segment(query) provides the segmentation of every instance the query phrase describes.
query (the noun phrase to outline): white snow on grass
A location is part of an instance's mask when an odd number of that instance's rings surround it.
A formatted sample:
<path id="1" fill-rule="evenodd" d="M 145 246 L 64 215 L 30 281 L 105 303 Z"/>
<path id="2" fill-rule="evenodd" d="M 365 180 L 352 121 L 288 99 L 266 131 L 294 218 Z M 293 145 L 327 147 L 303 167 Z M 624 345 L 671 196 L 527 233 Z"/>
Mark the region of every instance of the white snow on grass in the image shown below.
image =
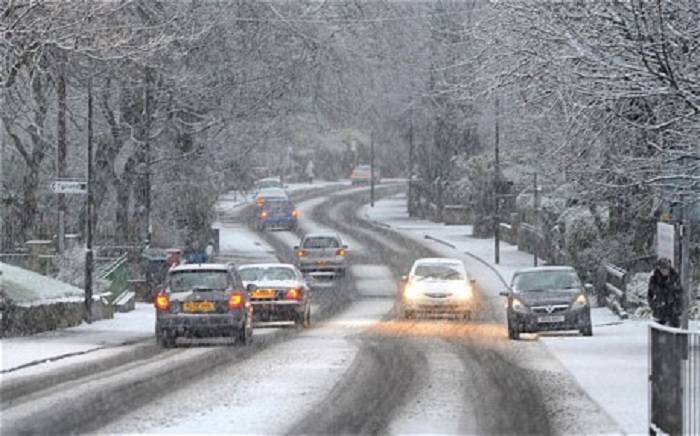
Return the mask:
<path id="1" fill-rule="evenodd" d="M 26 269 L 0 262 L 0 284 L 6 296 L 14 302 L 18 304 L 30 304 L 47 300 L 68 301 L 81 301 L 84 295 L 84 290 L 74 286 L 34 272 Z"/>
<path id="2" fill-rule="evenodd" d="M 100 320 L 90 324 L 84 323 L 78 326 L 22 337 L 4 338 L 0 340 L 2 371 L 6 371 L 33 362 L 56 359 L 70 354 L 87 352 L 106 347 L 112 347 L 148 338 L 154 336 L 155 316 L 155 310 L 151 304 L 137 303 L 134 311 L 123 313 L 116 313 L 113 319 Z M 27 368 L 15 372 L 25 374 Z M 50 365 L 50 361 L 41 365 Z"/>
<path id="3" fill-rule="evenodd" d="M 100 430 L 100 433 L 153 433 L 186 434 L 198 433 L 275 434 L 285 433 L 296 421 L 311 411 L 317 400 L 327 396 L 352 363 L 357 350 L 354 336 L 376 321 L 391 308 L 390 302 L 374 301 L 359 301 L 330 322 L 321 323 L 286 341 L 263 350 L 247 359 L 235 362 L 211 376 L 204 374 L 200 380 L 182 389 L 159 398 L 150 404 L 122 417 Z M 163 413 L 174 410 L 178 413 Z"/>

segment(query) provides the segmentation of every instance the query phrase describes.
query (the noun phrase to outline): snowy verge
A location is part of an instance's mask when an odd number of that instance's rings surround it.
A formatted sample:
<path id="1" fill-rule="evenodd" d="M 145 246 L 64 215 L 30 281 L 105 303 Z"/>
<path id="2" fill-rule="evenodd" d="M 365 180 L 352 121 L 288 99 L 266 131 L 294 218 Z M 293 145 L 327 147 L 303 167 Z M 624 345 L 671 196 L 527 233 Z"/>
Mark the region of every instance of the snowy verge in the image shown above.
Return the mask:
<path id="1" fill-rule="evenodd" d="M 627 434 L 647 433 L 648 389 L 647 380 L 648 350 L 648 321 L 628 320 L 623 323 L 606 308 L 593 309 L 594 337 L 588 338 L 567 334 L 549 334 L 531 335 L 536 339 L 540 339 L 551 353 L 568 371 L 585 392 L 615 420 Z M 359 214 L 382 227 L 387 227 L 426 245 L 439 243 L 456 257 L 465 254 L 471 258 L 478 258 L 479 262 L 498 272 L 503 281 L 509 282 L 514 272 L 521 268 L 533 266 L 533 259 L 531 254 L 518 251 L 517 247 L 501 242 L 500 247 L 500 264 L 494 264 L 494 242 L 493 238 L 479 239 L 471 237 L 471 226 L 449 226 L 424 220 L 410 218 L 407 214 L 405 194 L 377 201 L 374 208 L 365 206 Z M 493 287 L 489 294 L 498 294 Z M 495 299 L 495 295 L 486 296 Z"/>

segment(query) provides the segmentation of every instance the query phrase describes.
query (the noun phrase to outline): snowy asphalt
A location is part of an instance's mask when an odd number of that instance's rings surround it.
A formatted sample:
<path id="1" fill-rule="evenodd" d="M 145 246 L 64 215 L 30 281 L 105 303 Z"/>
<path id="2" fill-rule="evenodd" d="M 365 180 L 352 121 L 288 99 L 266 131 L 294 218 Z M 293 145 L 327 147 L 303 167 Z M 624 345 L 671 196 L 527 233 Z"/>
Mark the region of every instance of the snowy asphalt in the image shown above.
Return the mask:
<path id="1" fill-rule="evenodd" d="M 369 202 L 366 189 L 340 191 L 321 200 L 313 199 L 299 204 L 304 224 L 300 232 L 324 228 L 336 229 L 350 243 L 353 272 L 342 288 L 318 289 L 313 292 L 324 305 L 328 318 L 303 331 L 268 329 L 266 335 L 256 336 L 256 345 L 247 350 L 224 347 L 194 347 L 164 352 L 85 380 L 78 380 L 66 386 L 56 386 L 51 395 L 28 396 L 15 407 L 3 408 L 3 433 L 48 429 L 114 433 L 153 432 L 278 433 L 446 433 L 535 434 L 596 433 L 616 431 L 609 419 L 571 380 L 569 375 L 551 363 L 552 357 L 538 341 L 508 342 L 503 328 L 501 303 L 484 295 L 494 295 L 501 284 L 483 268 L 467 265 L 483 292 L 479 292 L 476 319 L 471 324 L 446 320 L 394 321 L 393 309 L 396 278 L 407 271 L 414 258 L 441 255 L 439 249 L 371 224 L 357 214 L 360 205 Z M 284 232 L 265 233 L 265 240 L 282 260 L 288 260 L 299 236 Z M 74 416 L 85 401 L 91 401 L 95 414 L 88 420 Z M 83 398 L 67 408 L 60 401 Z M 380 195 L 389 195 L 397 190 L 384 188 Z M 44 420 L 44 426 L 31 425 Z"/>

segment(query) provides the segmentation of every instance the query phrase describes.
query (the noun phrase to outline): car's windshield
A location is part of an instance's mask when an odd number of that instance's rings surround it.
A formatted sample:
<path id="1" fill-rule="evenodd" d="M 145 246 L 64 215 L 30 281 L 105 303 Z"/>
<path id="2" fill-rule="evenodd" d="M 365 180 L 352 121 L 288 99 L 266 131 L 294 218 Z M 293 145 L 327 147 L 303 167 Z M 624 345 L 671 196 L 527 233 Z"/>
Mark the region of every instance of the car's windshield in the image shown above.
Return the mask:
<path id="1" fill-rule="evenodd" d="M 333 237 L 313 237 L 304 239 L 303 248 L 311 249 L 334 248 L 339 248 L 340 245 L 337 239 Z"/>
<path id="2" fill-rule="evenodd" d="M 514 279 L 514 289 L 519 292 L 534 292 L 546 290 L 555 290 L 564 289 L 581 288 L 581 283 L 575 271 L 565 270 L 560 271 L 536 271 L 518 274 Z"/>
<path id="3" fill-rule="evenodd" d="M 239 269 L 242 280 L 247 281 L 278 280 L 293 280 L 298 277 L 293 269 L 286 267 L 245 267 Z"/>
<path id="4" fill-rule="evenodd" d="M 257 185 L 258 189 L 272 188 L 276 188 L 281 187 L 281 185 L 279 181 L 275 180 L 265 180 L 257 182 Z"/>
<path id="5" fill-rule="evenodd" d="M 430 278 L 446 280 L 464 280 L 464 275 L 458 266 L 446 264 L 418 264 L 414 271 L 414 276 L 418 279 Z"/>
<path id="6" fill-rule="evenodd" d="M 208 289 L 219 290 L 227 288 L 227 272 L 216 270 L 198 270 L 196 271 L 175 271 L 170 273 L 169 284 L 171 291 L 176 292 L 187 291 L 195 289 Z"/>

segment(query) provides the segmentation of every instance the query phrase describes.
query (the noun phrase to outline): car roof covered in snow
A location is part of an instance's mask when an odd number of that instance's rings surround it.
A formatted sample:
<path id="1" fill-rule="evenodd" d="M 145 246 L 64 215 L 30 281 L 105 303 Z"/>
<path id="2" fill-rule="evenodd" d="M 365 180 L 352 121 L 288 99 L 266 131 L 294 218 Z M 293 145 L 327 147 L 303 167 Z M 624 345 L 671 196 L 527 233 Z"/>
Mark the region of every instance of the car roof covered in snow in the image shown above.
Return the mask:
<path id="1" fill-rule="evenodd" d="M 185 264 L 176 266 L 171 268 L 170 272 L 196 271 L 204 271 L 202 270 L 211 271 L 228 271 L 231 266 L 226 264 L 216 263 L 192 263 L 190 264 Z"/>
<path id="2" fill-rule="evenodd" d="M 414 263 L 415 265 L 424 264 L 456 264 L 463 265 L 463 262 L 461 260 L 453 258 L 419 258 Z"/>
<path id="3" fill-rule="evenodd" d="M 313 233 L 309 233 L 305 235 L 303 239 L 318 238 L 336 238 L 339 240 L 341 240 L 340 236 L 336 233 L 328 232 L 315 232 Z"/>
<path id="4" fill-rule="evenodd" d="M 543 266 L 539 267 L 530 267 L 517 270 L 514 274 L 530 273 L 535 272 L 541 272 L 564 271 L 571 271 L 575 272 L 574 268 L 570 266 Z"/>
<path id="5" fill-rule="evenodd" d="M 254 264 L 247 264 L 241 265 L 238 267 L 239 269 L 250 268 L 261 268 L 282 267 L 292 269 L 296 269 L 296 268 L 293 264 L 281 263 L 256 263 Z"/>

